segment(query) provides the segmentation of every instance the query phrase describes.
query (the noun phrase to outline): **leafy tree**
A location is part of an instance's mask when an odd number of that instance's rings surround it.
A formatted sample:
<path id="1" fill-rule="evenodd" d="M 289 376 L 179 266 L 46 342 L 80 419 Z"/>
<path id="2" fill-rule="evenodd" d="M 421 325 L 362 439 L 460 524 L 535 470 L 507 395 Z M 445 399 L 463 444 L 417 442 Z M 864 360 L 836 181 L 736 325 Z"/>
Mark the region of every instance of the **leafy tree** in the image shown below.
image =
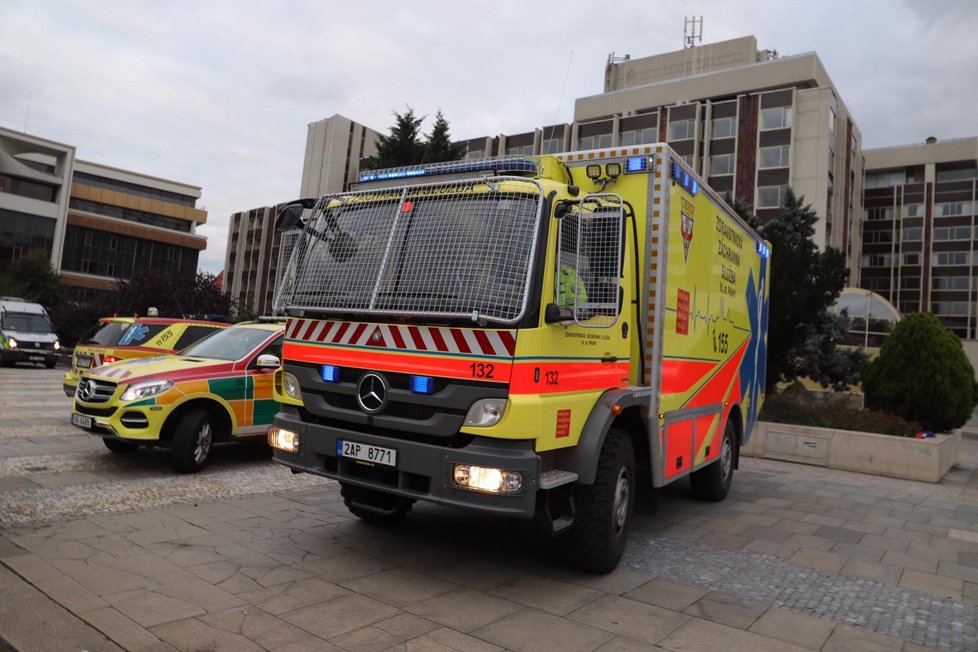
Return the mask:
<path id="1" fill-rule="evenodd" d="M 878 357 L 866 365 L 861 374 L 867 407 L 892 413 L 921 424 L 928 430 L 947 431 L 959 427 L 967 422 L 978 401 L 978 381 L 958 337 L 942 325 L 938 318 L 929 313 L 914 313 L 901 320 L 884 342 Z"/>
<path id="2" fill-rule="evenodd" d="M 201 272 L 193 274 L 147 270 L 135 273 L 130 279 L 120 280 L 115 311 L 119 314 L 131 314 L 146 315 L 150 307 L 156 307 L 160 317 L 182 317 L 212 315 L 226 316 L 230 314 L 232 305 L 231 298 L 214 285 L 215 276 Z"/>
<path id="3" fill-rule="evenodd" d="M 436 113 L 435 121 L 424 145 L 424 162 L 434 162 L 460 160 L 465 154 L 467 149 L 465 143 L 453 143 L 450 138 L 449 131 L 449 124 L 440 110 Z"/>
<path id="4" fill-rule="evenodd" d="M 791 190 L 787 188 L 780 217 L 758 227 L 759 221 L 742 200 L 734 201 L 734 209 L 772 245 L 767 357 L 767 392 L 771 393 L 778 382 L 789 382 L 803 376 L 810 376 L 824 387 L 843 388 L 855 380 L 857 371 L 865 360 L 865 354 L 860 351 L 841 351 L 835 347 L 848 327 L 848 317 L 832 317 L 829 312 L 845 284 L 846 274 L 842 252 L 831 247 L 819 252 L 813 241 L 817 213 Z"/>
<path id="5" fill-rule="evenodd" d="M 49 255 L 41 249 L 35 249 L 10 264 L 5 274 L 0 275 L 0 296 L 15 296 L 30 302 L 39 303 L 49 309 L 54 309 L 67 298 L 66 288 L 61 284 L 58 276 L 51 267 Z"/>
<path id="6" fill-rule="evenodd" d="M 409 106 L 404 114 L 394 112 L 395 120 L 395 125 L 391 127 L 389 136 L 379 135 L 377 141 L 377 154 L 363 160 L 361 167 L 365 169 L 376 169 L 409 165 L 422 162 L 424 158 L 424 146 L 420 139 L 420 128 L 425 116 L 416 117 L 413 110 Z"/>

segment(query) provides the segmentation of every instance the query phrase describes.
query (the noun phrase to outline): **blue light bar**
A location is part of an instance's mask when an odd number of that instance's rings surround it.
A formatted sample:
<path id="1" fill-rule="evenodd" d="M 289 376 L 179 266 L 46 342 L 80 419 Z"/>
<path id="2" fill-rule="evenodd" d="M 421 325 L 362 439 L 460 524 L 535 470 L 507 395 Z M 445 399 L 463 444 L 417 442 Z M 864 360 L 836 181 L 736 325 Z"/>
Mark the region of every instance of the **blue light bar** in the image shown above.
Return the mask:
<path id="1" fill-rule="evenodd" d="M 339 382 L 340 378 L 340 367 L 333 365 L 321 365 L 321 376 L 323 381 L 334 383 Z"/>
<path id="2" fill-rule="evenodd" d="M 649 157 L 643 156 L 634 156 L 626 159 L 625 169 L 626 173 L 633 173 L 644 172 L 648 170 Z"/>
<path id="3" fill-rule="evenodd" d="M 530 159 L 494 158 L 488 158 L 469 161 L 458 161 L 435 163 L 422 166 L 416 166 L 367 171 L 360 174 L 358 180 L 362 183 L 376 181 L 427 176 L 481 172 L 510 173 L 537 173 L 538 169 L 537 163 Z"/>
<path id="4" fill-rule="evenodd" d="M 434 378 L 425 376 L 410 376 L 411 391 L 414 393 L 421 394 L 433 394 L 434 390 Z"/>
<path id="5" fill-rule="evenodd" d="M 769 246 L 763 241 L 758 241 L 756 245 L 756 251 L 763 259 L 767 259 L 770 255 L 771 251 Z"/>
<path id="6" fill-rule="evenodd" d="M 671 177 L 692 195 L 697 195 L 699 188 L 698 181 L 677 162 L 673 161 L 671 168 Z"/>

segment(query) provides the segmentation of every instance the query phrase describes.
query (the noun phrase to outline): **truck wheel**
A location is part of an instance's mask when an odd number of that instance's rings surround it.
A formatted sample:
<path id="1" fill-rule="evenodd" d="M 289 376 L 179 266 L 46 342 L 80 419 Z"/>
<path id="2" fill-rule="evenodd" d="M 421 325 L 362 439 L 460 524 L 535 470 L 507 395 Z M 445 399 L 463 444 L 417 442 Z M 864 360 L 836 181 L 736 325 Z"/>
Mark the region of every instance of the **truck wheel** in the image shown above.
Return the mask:
<path id="1" fill-rule="evenodd" d="M 192 473 L 198 471 L 205 465 L 213 445 L 215 430 L 213 419 L 207 411 L 202 409 L 194 409 L 183 414 L 177 423 L 171 444 L 171 464 L 175 470 L 185 473 Z"/>
<path id="2" fill-rule="evenodd" d="M 402 519 L 412 508 L 414 501 L 409 499 L 379 491 L 341 482 L 341 495 L 346 506 L 352 514 L 365 521 L 376 524 L 386 524 L 396 522 Z"/>
<path id="3" fill-rule="evenodd" d="M 608 573 L 617 566 L 623 554 L 631 525 L 631 518 L 636 488 L 634 450 L 628 434 L 620 429 L 613 428 L 609 432 L 604 443 L 599 460 L 594 484 L 577 486 L 575 523 L 565 538 L 565 552 L 570 563 L 578 569 L 593 573 Z"/>
<path id="4" fill-rule="evenodd" d="M 45 360 L 44 366 L 48 369 L 52 369 L 56 366 L 57 360 L 53 358 L 49 360 Z"/>
<path id="5" fill-rule="evenodd" d="M 130 454 L 136 452 L 139 448 L 138 444 L 110 438 L 103 438 L 102 440 L 107 449 L 116 454 Z"/>
<path id="6" fill-rule="evenodd" d="M 733 423 L 728 420 L 724 431 L 723 442 L 718 460 L 706 467 L 691 473 L 691 486 L 693 495 L 702 500 L 716 502 L 723 500 L 726 496 L 732 483 L 735 449 L 735 429 Z"/>

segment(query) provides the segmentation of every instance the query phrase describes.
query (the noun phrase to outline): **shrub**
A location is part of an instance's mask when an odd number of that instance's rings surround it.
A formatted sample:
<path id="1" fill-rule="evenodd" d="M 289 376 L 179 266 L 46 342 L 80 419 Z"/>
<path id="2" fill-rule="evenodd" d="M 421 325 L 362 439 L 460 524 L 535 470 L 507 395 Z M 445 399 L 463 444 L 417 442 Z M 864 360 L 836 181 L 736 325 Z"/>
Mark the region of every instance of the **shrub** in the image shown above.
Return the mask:
<path id="1" fill-rule="evenodd" d="M 837 393 L 824 398 L 818 398 L 818 394 L 789 387 L 781 393 L 769 396 L 766 400 L 761 411 L 760 419 L 773 422 L 826 428 L 850 430 L 908 437 L 912 437 L 922 430 L 920 425 L 897 416 L 883 412 L 852 407 L 850 399 L 846 396 Z"/>
<path id="2" fill-rule="evenodd" d="M 937 317 L 928 313 L 914 313 L 900 321 L 886 340 L 877 358 L 866 365 L 862 373 L 862 381 L 867 407 L 889 412 L 920 423 L 927 429 L 942 432 L 951 430 L 965 424 L 978 402 L 978 387 L 973 368 L 963 350 L 960 340 L 940 323 Z"/>

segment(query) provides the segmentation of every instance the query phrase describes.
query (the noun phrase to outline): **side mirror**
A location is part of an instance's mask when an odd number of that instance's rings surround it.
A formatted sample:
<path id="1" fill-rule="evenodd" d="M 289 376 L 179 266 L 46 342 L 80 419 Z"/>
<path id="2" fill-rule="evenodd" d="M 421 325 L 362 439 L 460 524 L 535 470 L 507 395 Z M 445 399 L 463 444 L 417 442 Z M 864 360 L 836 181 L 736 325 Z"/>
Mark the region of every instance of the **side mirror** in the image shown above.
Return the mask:
<path id="1" fill-rule="evenodd" d="M 544 315 L 544 321 L 548 324 L 561 322 L 561 310 L 557 303 L 548 303 L 545 308 Z"/>
<path id="2" fill-rule="evenodd" d="M 281 363 L 279 357 L 272 354 L 263 354 L 258 356 L 255 364 L 258 369 L 263 370 L 274 370 L 279 368 Z"/>
<path id="3" fill-rule="evenodd" d="M 275 227 L 276 231 L 283 232 L 303 227 L 304 225 L 302 218 L 304 208 L 302 204 L 298 203 L 291 203 L 279 209 Z"/>

